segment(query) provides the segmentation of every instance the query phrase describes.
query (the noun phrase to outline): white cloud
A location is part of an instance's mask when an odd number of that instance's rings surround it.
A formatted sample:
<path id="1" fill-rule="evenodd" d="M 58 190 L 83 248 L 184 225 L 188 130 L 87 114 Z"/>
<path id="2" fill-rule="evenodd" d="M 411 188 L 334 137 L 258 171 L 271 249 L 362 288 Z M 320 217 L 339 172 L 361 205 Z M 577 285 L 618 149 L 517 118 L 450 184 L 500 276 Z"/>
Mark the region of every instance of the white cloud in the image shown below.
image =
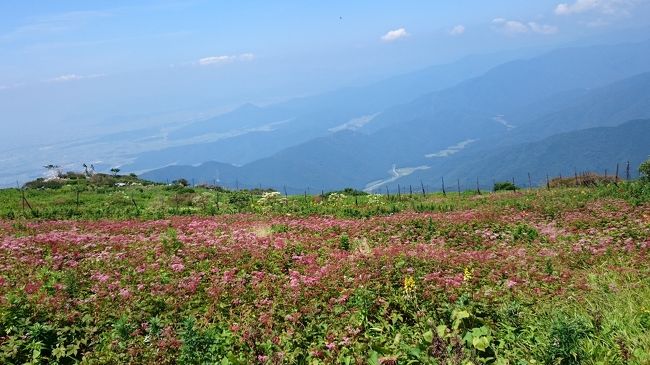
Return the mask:
<path id="1" fill-rule="evenodd" d="M 243 54 L 235 55 L 231 55 L 211 56 L 202 58 L 198 60 L 198 64 L 202 66 L 215 65 L 231 63 L 238 61 L 251 61 L 255 58 L 254 54 L 250 53 L 245 53 Z"/>
<path id="2" fill-rule="evenodd" d="M 503 18 L 497 18 L 492 21 L 493 25 L 497 26 L 500 30 L 509 35 L 513 35 L 522 33 L 526 33 L 530 30 L 526 25 L 521 22 L 512 20 L 508 20 Z"/>
<path id="3" fill-rule="evenodd" d="M 597 12 L 609 15 L 625 15 L 629 14 L 629 9 L 631 8 L 639 2 L 639 0 L 577 0 L 573 3 L 561 3 L 556 6 L 555 11 L 556 15 L 569 15 L 590 12 Z"/>
<path id="4" fill-rule="evenodd" d="M 558 32 L 558 27 L 544 24 L 539 24 L 535 22 L 529 22 L 528 25 L 532 31 L 536 33 L 550 35 L 550 34 L 554 34 Z"/>
<path id="5" fill-rule="evenodd" d="M 233 62 L 236 56 L 209 56 L 211 57 L 207 57 L 199 59 L 198 63 L 201 65 L 206 65 L 219 64 L 224 63 Z"/>
<path id="6" fill-rule="evenodd" d="M 449 32 L 449 34 L 453 36 L 458 36 L 464 34 L 465 30 L 466 30 L 465 26 L 461 25 L 455 25 Z"/>
<path id="7" fill-rule="evenodd" d="M 550 25 L 533 22 L 524 23 L 520 21 L 501 18 L 495 18 L 492 23 L 495 28 L 503 33 L 511 36 L 528 33 L 534 33 L 546 35 L 554 34 L 559 31 L 558 27 Z"/>
<path id="8" fill-rule="evenodd" d="M 406 30 L 405 28 L 400 28 L 398 29 L 389 31 L 384 35 L 381 38 L 382 41 L 387 42 L 392 42 L 402 38 L 404 38 L 410 35 Z"/>
<path id="9" fill-rule="evenodd" d="M 64 74 L 66 75 L 61 75 L 44 81 L 51 82 L 63 82 L 76 81 L 86 79 L 90 79 L 103 77 L 106 75 L 102 74 L 101 74 L 79 75 L 75 74 Z"/>

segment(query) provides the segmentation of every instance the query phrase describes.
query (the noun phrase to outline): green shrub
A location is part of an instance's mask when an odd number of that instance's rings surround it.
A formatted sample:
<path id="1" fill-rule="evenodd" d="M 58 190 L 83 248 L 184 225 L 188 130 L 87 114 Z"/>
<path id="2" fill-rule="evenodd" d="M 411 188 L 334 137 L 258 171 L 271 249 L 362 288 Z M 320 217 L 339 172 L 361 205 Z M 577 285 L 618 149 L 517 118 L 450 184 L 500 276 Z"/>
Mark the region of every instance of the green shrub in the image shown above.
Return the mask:
<path id="1" fill-rule="evenodd" d="M 245 191 L 236 191 L 229 194 L 228 202 L 236 207 L 239 212 L 245 209 L 250 207 L 251 203 L 252 195 Z"/>
<path id="2" fill-rule="evenodd" d="M 184 364 L 244 364 L 245 360 L 241 354 L 238 354 L 235 337 L 229 330 L 223 329 L 215 325 L 211 325 L 204 329 L 198 327 L 195 318 L 187 318 L 183 323 L 184 328 L 181 334 L 182 343 L 181 352 L 177 362 Z"/>
<path id="3" fill-rule="evenodd" d="M 368 193 L 356 189 L 350 188 L 346 188 L 344 189 L 339 191 L 329 192 L 324 195 L 328 196 L 333 193 L 344 194 L 342 195 L 351 196 L 364 196 L 369 195 Z"/>
<path id="4" fill-rule="evenodd" d="M 555 318 L 551 326 L 549 347 L 547 351 L 547 356 L 546 363 L 551 364 L 570 365 L 582 363 L 585 356 L 584 352 L 580 345 L 581 340 L 588 337 L 591 332 L 591 327 L 586 319 L 579 317 L 572 317 L 562 314 Z"/>
<path id="5" fill-rule="evenodd" d="M 183 186 L 181 187 L 186 187 L 190 185 L 187 179 L 183 178 L 180 178 L 180 179 L 172 181 L 172 184 L 174 185 Z"/>
<path id="6" fill-rule="evenodd" d="M 344 234 L 340 236 L 340 241 L 339 246 L 342 250 L 349 251 L 350 249 L 350 239 L 348 235 L 344 233 Z"/>
<path id="7" fill-rule="evenodd" d="M 525 224 L 521 223 L 516 225 L 513 234 L 513 240 L 516 242 L 531 242 L 535 240 L 535 239 L 539 237 L 539 232 L 535 228 Z"/>
<path id="8" fill-rule="evenodd" d="M 639 166 L 639 170 L 640 176 L 643 181 L 650 182 L 650 159 L 648 159 Z"/>
<path id="9" fill-rule="evenodd" d="M 493 190 L 496 191 L 515 191 L 517 190 L 517 186 L 513 184 L 514 183 L 507 181 L 503 181 L 505 182 L 496 182 L 494 185 Z"/>

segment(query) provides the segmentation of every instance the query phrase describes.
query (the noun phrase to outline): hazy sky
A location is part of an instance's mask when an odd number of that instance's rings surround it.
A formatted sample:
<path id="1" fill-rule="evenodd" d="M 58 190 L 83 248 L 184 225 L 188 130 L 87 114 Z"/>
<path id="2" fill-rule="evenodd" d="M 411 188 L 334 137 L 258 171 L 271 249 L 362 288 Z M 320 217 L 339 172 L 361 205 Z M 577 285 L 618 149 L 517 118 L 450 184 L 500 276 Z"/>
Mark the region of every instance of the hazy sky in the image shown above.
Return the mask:
<path id="1" fill-rule="evenodd" d="M 247 101 L 262 103 L 366 82 L 472 54 L 527 47 L 559 45 L 593 34 L 612 32 L 623 27 L 641 27 L 650 24 L 648 0 L 547 0 L 365 1 L 200 1 L 154 1 L 20 0 L 0 3 L 0 118 L 3 128 L 0 143 L 9 145 L 86 133 L 136 127 L 129 124 L 134 116 L 159 115 L 160 119 L 150 118 L 152 124 L 196 116 L 200 113 L 214 113 Z"/>

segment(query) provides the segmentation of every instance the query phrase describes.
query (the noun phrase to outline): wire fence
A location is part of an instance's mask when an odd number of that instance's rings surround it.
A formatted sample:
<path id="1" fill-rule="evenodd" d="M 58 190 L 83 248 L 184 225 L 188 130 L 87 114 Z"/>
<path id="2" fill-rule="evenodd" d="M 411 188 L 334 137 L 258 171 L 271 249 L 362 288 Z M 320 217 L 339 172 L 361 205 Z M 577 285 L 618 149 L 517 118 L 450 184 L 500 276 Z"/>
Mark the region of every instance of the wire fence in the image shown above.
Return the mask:
<path id="1" fill-rule="evenodd" d="M 550 187 L 552 181 L 560 179 L 564 181 L 562 186 L 570 186 L 572 177 L 575 186 L 589 185 L 596 180 L 603 182 L 615 182 L 639 178 L 638 171 L 632 169 L 629 161 L 616 164 L 612 170 L 606 169 L 599 173 L 592 170 L 579 170 L 574 167 L 572 172 L 565 171 L 553 174 L 546 173 L 542 174 L 528 172 L 505 178 L 489 178 L 481 176 L 460 178 L 456 177 L 448 178 L 441 176 L 434 181 L 417 180 L 409 183 L 391 182 L 376 184 L 374 189 L 355 188 L 368 193 L 394 195 L 403 195 L 424 194 L 440 192 L 445 193 L 472 191 L 483 192 L 492 191 L 497 183 L 510 182 L 518 190 L 545 187 Z M 235 191 L 248 190 L 271 190 L 279 192 L 285 195 L 324 195 L 333 191 L 340 191 L 348 187 L 331 188 L 324 185 L 318 186 L 295 186 L 283 184 L 249 184 L 236 178 L 224 181 L 213 179 L 187 179 L 189 186 L 222 187 Z M 166 180 L 167 185 L 178 180 Z M 404 180 L 413 180 L 405 175 Z"/>
<path id="2" fill-rule="evenodd" d="M 431 194 L 458 195 L 465 193 L 481 194 L 498 190 L 524 190 L 544 188 L 549 190 L 560 187 L 591 186 L 606 184 L 618 184 L 638 177 L 638 173 L 632 170 L 629 162 L 616 164 L 612 171 L 606 170 L 599 174 L 585 171 L 579 172 L 575 167 L 572 174 L 562 173 L 554 175 L 525 173 L 509 179 L 456 178 L 452 180 L 441 176 L 436 183 L 420 181 L 416 183 L 406 183 L 399 182 L 387 183 L 366 193 L 384 195 L 389 202 L 401 202 L 403 197 L 427 196 Z M 246 184 L 235 178 L 230 186 L 214 179 L 210 182 L 198 179 L 182 180 L 186 186 L 179 190 L 174 190 L 174 186 L 179 187 L 179 179 L 167 183 L 171 189 L 166 195 L 165 207 L 179 212 L 183 206 L 202 205 L 211 205 L 219 213 L 224 206 L 233 203 L 233 195 L 242 192 L 241 196 L 234 196 L 235 204 L 245 211 L 255 206 L 257 200 L 267 192 L 274 191 L 285 197 L 303 197 L 306 202 L 337 192 L 354 197 L 354 204 L 359 205 L 358 196 L 365 192 L 351 188 L 343 189 L 330 189 L 309 187 L 299 187 L 287 185 L 277 186 L 265 186 L 261 184 Z M 60 210 L 65 208 L 46 204 L 41 201 L 35 206 L 26 193 L 30 190 L 17 184 L 19 204 L 18 209 L 25 216 L 40 217 L 44 209 Z M 142 209 L 156 197 L 145 198 L 142 189 L 140 194 L 124 194 L 124 198 L 113 203 L 130 209 L 139 217 Z M 84 204 L 82 196 L 87 194 L 83 188 L 76 187 L 72 192 L 74 198 L 65 200 L 76 211 L 68 211 L 69 216 L 78 213 Z M 196 194 L 182 189 L 191 189 L 201 187 L 213 192 L 212 201 L 208 203 L 194 200 Z M 129 189 L 133 193 L 133 185 L 120 185 L 107 188 L 108 194 L 100 200 L 111 209 L 110 191 L 116 192 Z"/>

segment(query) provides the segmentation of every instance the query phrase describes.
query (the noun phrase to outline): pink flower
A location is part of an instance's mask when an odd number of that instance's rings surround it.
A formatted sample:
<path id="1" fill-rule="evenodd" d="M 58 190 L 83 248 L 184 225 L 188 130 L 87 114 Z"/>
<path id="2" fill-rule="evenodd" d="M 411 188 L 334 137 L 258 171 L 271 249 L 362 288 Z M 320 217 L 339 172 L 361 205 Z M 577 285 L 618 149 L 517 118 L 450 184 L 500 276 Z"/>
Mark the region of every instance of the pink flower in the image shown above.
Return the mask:
<path id="1" fill-rule="evenodd" d="M 179 283 L 179 287 L 184 288 L 188 293 L 193 294 L 197 289 L 200 283 L 202 278 L 202 274 L 196 274 L 196 273 L 191 276 L 187 278 L 186 278 Z"/>
<path id="2" fill-rule="evenodd" d="M 185 266 L 184 267 L 183 263 L 174 263 L 172 264 L 171 265 L 171 269 L 175 272 L 180 272 L 184 270 Z"/>
<path id="3" fill-rule="evenodd" d="M 36 282 L 31 282 L 27 284 L 24 289 L 27 294 L 32 294 L 39 290 L 41 286 L 41 284 Z"/>
<path id="4" fill-rule="evenodd" d="M 289 286 L 294 289 L 297 289 L 300 285 L 300 273 L 294 270 L 289 270 L 290 281 Z"/>
<path id="5" fill-rule="evenodd" d="M 131 298 L 132 296 L 131 292 L 126 288 L 122 288 L 119 293 L 120 296 L 125 299 Z"/>
<path id="6" fill-rule="evenodd" d="M 100 283 L 104 283 L 108 281 L 110 277 L 110 276 L 106 274 L 101 274 L 101 273 L 99 274 L 94 274 L 92 278 L 100 282 Z"/>
<path id="7" fill-rule="evenodd" d="M 222 279 L 223 283 L 227 284 L 232 282 L 235 278 L 236 273 L 236 269 L 232 269 L 224 272 Z"/>

